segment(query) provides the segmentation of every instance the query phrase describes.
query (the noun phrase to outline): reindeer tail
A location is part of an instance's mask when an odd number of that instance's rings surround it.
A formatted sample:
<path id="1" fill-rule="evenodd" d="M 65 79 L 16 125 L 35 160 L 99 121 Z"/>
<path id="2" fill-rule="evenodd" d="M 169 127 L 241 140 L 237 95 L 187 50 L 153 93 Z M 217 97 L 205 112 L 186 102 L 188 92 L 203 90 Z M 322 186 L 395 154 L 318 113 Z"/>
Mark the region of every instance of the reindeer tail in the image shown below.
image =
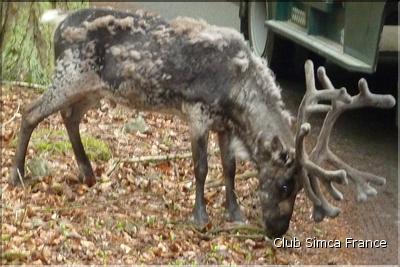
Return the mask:
<path id="1" fill-rule="evenodd" d="M 46 10 L 43 14 L 40 21 L 43 23 L 51 23 L 57 26 L 69 15 L 63 11 L 55 9 L 50 9 L 52 10 Z"/>

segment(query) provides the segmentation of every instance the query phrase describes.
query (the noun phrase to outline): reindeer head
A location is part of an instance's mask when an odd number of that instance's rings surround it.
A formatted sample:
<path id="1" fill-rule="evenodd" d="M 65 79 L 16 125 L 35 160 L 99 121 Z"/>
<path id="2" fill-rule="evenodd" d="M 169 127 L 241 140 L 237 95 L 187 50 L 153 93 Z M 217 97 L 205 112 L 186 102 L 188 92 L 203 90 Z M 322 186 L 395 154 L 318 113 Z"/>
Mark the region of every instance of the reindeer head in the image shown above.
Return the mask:
<path id="1" fill-rule="evenodd" d="M 299 108 L 297 119 L 297 126 L 295 138 L 295 148 L 286 149 L 276 136 L 272 141 L 270 149 L 273 156 L 268 171 L 260 170 L 260 198 L 264 222 L 268 237 L 278 237 L 283 235 L 288 229 L 297 193 L 304 187 L 307 197 L 313 202 L 313 219 L 318 222 L 327 217 L 335 217 L 340 213 L 340 209 L 330 204 L 321 191 L 320 183 L 335 200 L 343 200 L 343 195 L 332 183 L 347 184 L 349 178 L 356 186 L 358 201 L 365 201 L 368 196 L 376 195 L 377 191 L 369 184 L 382 185 L 386 183 L 385 178 L 357 170 L 350 166 L 333 153 L 328 146 L 330 134 L 333 126 L 340 114 L 347 110 L 365 107 L 390 108 L 395 105 L 395 99 L 389 95 L 377 95 L 370 92 L 366 80 L 362 79 L 358 82 L 359 94 L 351 97 L 347 92 L 345 88 L 335 89 L 322 66 L 319 68 L 317 74 L 320 82 L 325 89 L 317 90 L 315 85 L 313 61 L 308 60 L 305 64 L 306 92 Z M 326 112 L 327 113 L 315 146 L 310 154 L 305 151 L 304 139 L 310 131 L 311 125 L 307 122 L 310 114 Z M 326 161 L 338 170 L 326 170 L 320 165 Z M 318 103 L 321 101 L 331 101 L 330 105 Z"/>
<path id="2" fill-rule="evenodd" d="M 287 148 L 283 142 L 276 136 L 274 136 L 267 149 L 270 153 L 271 157 L 268 164 L 259 169 L 259 197 L 261 204 L 263 219 L 268 236 L 272 237 L 281 236 L 287 231 L 292 214 L 294 204 L 297 192 L 301 189 L 301 185 L 296 178 L 297 170 L 297 166 L 295 160 L 295 152 L 293 148 Z"/>

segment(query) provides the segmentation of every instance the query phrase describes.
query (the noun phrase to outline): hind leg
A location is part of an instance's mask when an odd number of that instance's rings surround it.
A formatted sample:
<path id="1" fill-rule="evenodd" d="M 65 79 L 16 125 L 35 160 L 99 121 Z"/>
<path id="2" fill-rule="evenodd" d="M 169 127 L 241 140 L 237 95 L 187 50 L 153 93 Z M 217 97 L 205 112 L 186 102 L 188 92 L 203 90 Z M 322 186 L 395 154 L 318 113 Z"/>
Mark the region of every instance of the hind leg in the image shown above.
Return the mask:
<path id="1" fill-rule="evenodd" d="M 18 139 L 17 148 L 16 152 L 9 182 L 14 185 L 19 184 L 24 177 L 24 173 L 25 157 L 27 149 L 28 144 L 32 133 L 37 124 L 45 118 L 47 114 L 39 115 L 41 107 L 43 106 L 45 96 L 43 96 L 34 102 L 29 105 L 26 109 L 22 116 L 21 125 Z"/>
<path id="2" fill-rule="evenodd" d="M 27 148 L 32 132 L 41 121 L 50 115 L 56 112 L 66 108 L 74 104 L 79 102 L 88 95 L 95 95 L 102 89 L 100 77 L 93 73 L 83 73 L 79 72 L 67 76 L 72 79 L 67 81 L 65 77 L 68 74 L 62 71 L 55 80 L 52 86 L 50 86 L 40 98 L 28 106 L 22 117 L 21 126 L 14 162 L 10 177 L 10 183 L 14 185 L 19 184 L 20 180 L 24 178 L 24 167 Z"/>
<path id="3" fill-rule="evenodd" d="M 37 100 L 30 104 L 26 109 L 22 116 L 21 125 L 13 167 L 11 171 L 10 181 L 9 182 L 14 185 L 19 184 L 24 177 L 25 172 L 24 167 L 27 148 L 32 132 L 41 121 L 50 115 L 56 112 L 62 108 L 66 104 L 68 104 L 68 99 L 63 99 L 60 95 L 54 94 L 54 90 L 50 88 Z"/>
<path id="4" fill-rule="evenodd" d="M 68 108 L 61 111 L 61 114 L 70 140 L 79 169 L 82 176 L 82 181 L 89 186 L 93 186 L 96 182 L 95 176 L 91 165 L 83 146 L 79 130 L 79 125 L 82 118 L 85 113 L 92 105 L 91 101 L 85 99 L 79 102 L 74 104 Z"/>

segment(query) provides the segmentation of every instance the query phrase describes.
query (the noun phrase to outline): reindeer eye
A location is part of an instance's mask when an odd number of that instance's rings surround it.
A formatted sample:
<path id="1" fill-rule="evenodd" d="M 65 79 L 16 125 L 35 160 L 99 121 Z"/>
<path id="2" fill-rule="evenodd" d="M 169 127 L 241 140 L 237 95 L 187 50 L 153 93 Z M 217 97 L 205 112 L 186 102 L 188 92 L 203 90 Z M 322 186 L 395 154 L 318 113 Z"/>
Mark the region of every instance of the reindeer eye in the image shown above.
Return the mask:
<path id="1" fill-rule="evenodd" d="M 289 158 L 289 154 L 286 152 L 281 152 L 280 155 L 280 160 L 285 163 L 286 162 L 287 162 Z"/>
<path id="2" fill-rule="evenodd" d="M 294 179 L 291 179 L 287 180 L 279 186 L 279 190 L 281 193 L 281 195 L 283 198 L 291 194 L 294 188 Z"/>
<path id="3" fill-rule="evenodd" d="M 282 186 L 281 189 L 284 193 L 287 193 L 289 188 L 288 189 L 288 184 L 287 186 L 286 184 Z"/>

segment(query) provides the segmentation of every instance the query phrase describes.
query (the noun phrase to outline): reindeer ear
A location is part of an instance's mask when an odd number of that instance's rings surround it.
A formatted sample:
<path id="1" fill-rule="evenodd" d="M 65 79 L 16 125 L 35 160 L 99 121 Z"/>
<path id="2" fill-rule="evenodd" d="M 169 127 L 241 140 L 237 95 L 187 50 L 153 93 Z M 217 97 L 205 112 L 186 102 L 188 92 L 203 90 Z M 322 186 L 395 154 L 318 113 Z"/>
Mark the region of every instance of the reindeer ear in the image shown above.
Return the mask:
<path id="1" fill-rule="evenodd" d="M 270 144 L 271 151 L 273 152 L 282 151 L 284 149 L 283 146 L 283 145 L 279 137 L 278 136 L 274 136 Z"/>

